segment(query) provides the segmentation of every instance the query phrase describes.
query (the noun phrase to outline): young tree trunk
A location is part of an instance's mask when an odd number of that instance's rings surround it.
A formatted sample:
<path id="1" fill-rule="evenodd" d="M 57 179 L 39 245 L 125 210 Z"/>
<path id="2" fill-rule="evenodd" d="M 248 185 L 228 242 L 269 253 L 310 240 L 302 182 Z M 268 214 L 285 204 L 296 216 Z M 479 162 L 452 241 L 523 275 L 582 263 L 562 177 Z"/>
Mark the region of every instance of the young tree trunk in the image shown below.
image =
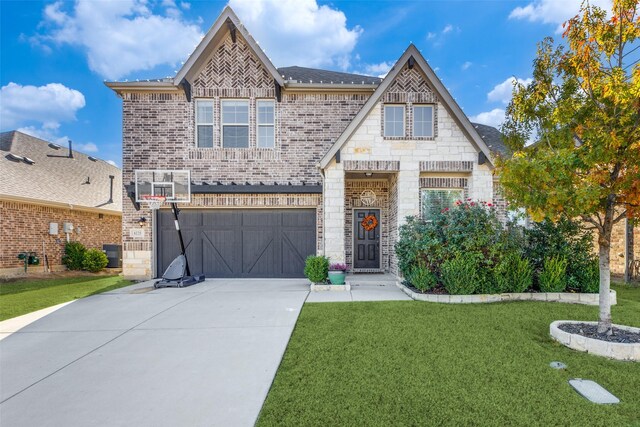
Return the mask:
<path id="1" fill-rule="evenodd" d="M 601 334 L 605 333 L 608 335 L 612 335 L 611 305 L 610 298 L 610 249 L 609 238 L 604 239 L 603 235 L 599 240 L 599 277 L 600 281 L 599 290 L 599 320 L 597 330 L 597 332 Z"/>

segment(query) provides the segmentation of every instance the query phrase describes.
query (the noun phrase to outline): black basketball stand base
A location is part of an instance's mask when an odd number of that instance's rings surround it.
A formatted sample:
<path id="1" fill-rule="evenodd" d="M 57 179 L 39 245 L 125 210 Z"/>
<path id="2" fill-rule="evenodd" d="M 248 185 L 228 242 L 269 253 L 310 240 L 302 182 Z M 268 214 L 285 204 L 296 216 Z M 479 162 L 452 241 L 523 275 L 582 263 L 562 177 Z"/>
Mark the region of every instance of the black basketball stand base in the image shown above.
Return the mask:
<path id="1" fill-rule="evenodd" d="M 198 276 L 186 276 L 181 278 L 177 280 L 171 280 L 163 279 L 158 281 L 154 284 L 154 288 L 170 288 L 168 287 L 177 288 L 181 288 L 190 286 L 205 281 L 205 275 L 200 275 Z"/>

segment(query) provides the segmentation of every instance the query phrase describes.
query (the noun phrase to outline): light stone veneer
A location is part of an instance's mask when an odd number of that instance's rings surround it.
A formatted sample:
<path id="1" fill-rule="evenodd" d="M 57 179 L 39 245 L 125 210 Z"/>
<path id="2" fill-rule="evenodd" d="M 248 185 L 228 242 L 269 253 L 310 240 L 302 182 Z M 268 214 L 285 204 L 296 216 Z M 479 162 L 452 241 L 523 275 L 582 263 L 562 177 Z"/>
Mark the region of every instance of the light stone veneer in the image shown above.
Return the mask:
<path id="1" fill-rule="evenodd" d="M 618 360 L 640 362 L 640 343 L 619 343 L 611 342 L 585 337 L 581 335 L 569 333 L 560 329 L 558 325 L 565 324 L 584 324 L 597 325 L 597 322 L 560 320 L 552 322 L 550 326 L 550 334 L 553 339 L 572 349 L 596 355 Z M 632 332 L 640 333 L 640 328 L 614 324 L 613 327 L 619 329 Z"/>
<path id="2" fill-rule="evenodd" d="M 311 292 L 326 291 L 349 291 L 351 290 L 351 286 L 349 282 L 347 282 L 343 285 L 323 284 L 317 284 L 311 283 L 310 288 Z"/>
<path id="3" fill-rule="evenodd" d="M 469 295 L 447 295 L 427 294 L 417 293 L 405 286 L 400 281 L 396 281 L 396 285 L 411 298 L 418 301 L 422 301 L 444 303 L 459 303 L 463 304 L 478 303 L 489 303 L 507 301 L 535 301 L 556 302 L 589 305 L 599 305 L 599 294 L 575 293 L 513 293 L 491 294 Z M 617 305 L 616 291 L 610 290 L 610 300 L 612 305 Z"/>

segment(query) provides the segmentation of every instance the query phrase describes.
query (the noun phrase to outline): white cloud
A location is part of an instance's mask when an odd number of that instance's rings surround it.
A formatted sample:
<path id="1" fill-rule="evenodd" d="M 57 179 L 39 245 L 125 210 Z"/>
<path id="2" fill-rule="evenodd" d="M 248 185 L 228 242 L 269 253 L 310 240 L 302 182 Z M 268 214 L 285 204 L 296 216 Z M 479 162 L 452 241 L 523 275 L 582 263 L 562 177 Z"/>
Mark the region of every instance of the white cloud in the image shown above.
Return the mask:
<path id="1" fill-rule="evenodd" d="M 40 126 L 27 126 L 18 128 L 17 131 L 27 134 L 40 139 L 58 144 L 63 146 L 67 146 L 69 138 L 68 136 L 59 136 L 58 133 L 59 126 L 45 125 Z"/>
<path id="2" fill-rule="evenodd" d="M 373 75 L 382 78 L 384 78 L 389 71 L 393 66 L 394 64 L 390 62 L 384 61 L 377 64 L 366 64 L 364 74 L 369 75 Z"/>
<path id="3" fill-rule="evenodd" d="M 315 0 L 230 0 L 229 3 L 249 31 L 265 51 L 267 55 L 277 67 L 296 65 L 314 67 L 337 67 L 345 70 L 349 68 L 351 63 L 351 55 L 359 37 L 363 31 L 358 25 L 348 29 L 345 14 L 341 11 L 326 5 L 319 6 Z"/>
<path id="4" fill-rule="evenodd" d="M 446 24 L 441 31 L 435 32 L 428 32 L 425 39 L 432 41 L 434 46 L 440 46 L 443 44 L 444 40 L 449 34 L 453 32 L 460 33 L 461 29 L 457 26 L 450 24 Z"/>
<path id="5" fill-rule="evenodd" d="M 504 121 L 505 117 L 505 110 L 500 108 L 496 108 L 490 111 L 480 113 L 474 116 L 470 116 L 469 119 L 473 122 L 479 123 L 491 126 L 498 128 Z"/>
<path id="6" fill-rule="evenodd" d="M 462 64 L 461 68 L 463 71 L 469 69 L 473 64 L 472 62 L 468 61 L 467 61 Z"/>
<path id="7" fill-rule="evenodd" d="M 21 85 L 11 82 L 1 88 L 0 93 L 0 113 L 2 129 L 10 129 L 31 122 L 39 122 L 49 129 L 57 129 L 60 123 L 75 120 L 75 115 L 77 111 L 85 106 L 85 99 L 83 94 L 77 90 L 71 89 L 59 83 L 52 83 L 42 86 Z"/>
<path id="8" fill-rule="evenodd" d="M 108 79 L 117 79 L 136 71 L 147 70 L 163 64 L 176 65 L 190 54 L 203 36 L 199 26 L 188 22 L 183 18 L 180 8 L 172 1 L 162 2 L 163 14 L 153 14 L 145 0 L 96 1 L 78 0 L 70 12 L 64 10 L 65 3 L 58 1 L 45 7 L 42 27 L 49 29 L 48 33 L 39 35 L 40 40 L 63 44 L 68 44 L 81 47 L 86 53 L 90 69 Z M 184 2 L 179 6 L 186 10 L 188 6 Z"/>
<path id="9" fill-rule="evenodd" d="M 95 143 L 89 142 L 87 143 L 74 143 L 73 146 L 74 149 L 81 152 L 86 152 L 93 153 L 98 152 L 98 148 Z"/>
<path id="10" fill-rule="evenodd" d="M 446 34 L 450 32 L 454 29 L 453 25 L 449 24 L 447 24 L 442 31 L 443 34 Z"/>
<path id="11" fill-rule="evenodd" d="M 437 35 L 437 34 L 432 32 L 428 32 L 427 35 L 427 39 L 429 40 L 434 39 Z"/>
<path id="12" fill-rule="evenodd" d="M 524 19 L 533 22 L 541 22 L 547 24 L 559 24 L 556 29 L 556 33 L 562 33 L 562 28 L 561 24 L 574 16 L 578 13 L 580 7 L 581 1 L 577 0 L 536 0 L 523 7 L 517 7 L 510 12 L 509 19 Z M 590 0 L 591 4 L 602 8 L 606 10 L 611 10 L 612 0 Z"/>
<path id="13" fill-rule="evenodd" d="M 111 160 L 106 160 L 106 164 L 107 163 L 113 166 L 118 167 L 117 163 L 115 161 Z"/>
<path id="14" fill-rule="evenodd" d="M 505 105 L 509 103 L 512 97 L 512 93 L 514 81 L 516 81 L 521 84 L 527 85 L 532 82 L 532 78 L 523 79 L 512 77 L 505 80 L 494 87 L 487 95 L 487 99 L 492 102 L 499 102 Z"/>

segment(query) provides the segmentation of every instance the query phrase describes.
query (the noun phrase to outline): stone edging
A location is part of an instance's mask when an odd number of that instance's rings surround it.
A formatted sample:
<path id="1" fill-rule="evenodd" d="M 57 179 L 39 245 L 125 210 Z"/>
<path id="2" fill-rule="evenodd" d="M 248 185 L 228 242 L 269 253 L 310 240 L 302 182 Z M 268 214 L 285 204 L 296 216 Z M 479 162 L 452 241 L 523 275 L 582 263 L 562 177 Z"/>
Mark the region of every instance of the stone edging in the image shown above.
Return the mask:
<path id="1" fill-rule="evenodd" d="M 442 303 L 489 303 L 505 301 L 536 301 L 557 302 L 588 305 L 599 305 L 599 294 L 579 293 L 514 293 L 492 294 L 468 295 L 448 295 L 426 294 L 417 293 L 405 286 L 400 281 L 396 281 L 396 285 L 411 298 L 415 300 L 422 301 Z M 617 295 L 615 291 L 611 289 L 610 294 L 611 305 L 617 305 Z"/>
<path id="2" fill-rule="evenodd" d="M 311 283 L 310 288 L 311 292 L 326 291 L 350 291 L 351 287 L 350 282 L 346 282 L 344 285 L 322 284 L 317 284 Z"/>
<path id="3" fill-rule="evenodd" d="M 575 350 L 585 352 L 596 355 L 618 360 L 640 362 L 640 343 L 623 343 L 609 342 L 583 336 L 578 334 L 574 334 L 564 331 L 559 328 L 559 324 L 597 324 L 597 322 L 560 320 L 552 322 L 550 326 L 550 334 L 552 338 L 565 346 Z M 614 324 L 612 327 L 628 331 L 640 333 L 640 328 Z"/>

